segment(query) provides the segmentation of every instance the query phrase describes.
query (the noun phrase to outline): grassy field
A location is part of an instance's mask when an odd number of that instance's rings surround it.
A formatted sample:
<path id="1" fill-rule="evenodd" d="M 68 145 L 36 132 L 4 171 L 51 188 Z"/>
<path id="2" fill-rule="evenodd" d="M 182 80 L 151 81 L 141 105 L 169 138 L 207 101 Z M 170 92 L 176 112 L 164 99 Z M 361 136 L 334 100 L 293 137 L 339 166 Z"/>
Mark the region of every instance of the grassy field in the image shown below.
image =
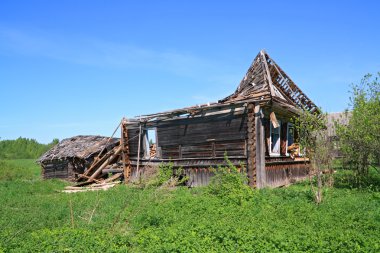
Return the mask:
<path id="1" fill-rule="evenodd" d="M 312 196 L 307 183 L 302 183 L 285 188 L 269 190 L 254 190 L 252 199 L 239 204 L 211 194 L 206 188 L 189 189 L 184 187 L 179 187 L 173 190 L 152 188 L 140 189 L 122 185 L 106 191 L 69 194 L 60 192 L 67 183 L 59 180 L 41 180 L 39 167 L 31 160 L 0 161 L 0 251 L 9 252 L 380 252 L 380 194 L 377 181 L 373 181 L 373 185 L 360 189 L 352 189 L 347 182 L 348 173 L 340 173 L 336 180 L 336 188 L 325 189 L 323 203 L 318 206 L 313 203 Z"/>

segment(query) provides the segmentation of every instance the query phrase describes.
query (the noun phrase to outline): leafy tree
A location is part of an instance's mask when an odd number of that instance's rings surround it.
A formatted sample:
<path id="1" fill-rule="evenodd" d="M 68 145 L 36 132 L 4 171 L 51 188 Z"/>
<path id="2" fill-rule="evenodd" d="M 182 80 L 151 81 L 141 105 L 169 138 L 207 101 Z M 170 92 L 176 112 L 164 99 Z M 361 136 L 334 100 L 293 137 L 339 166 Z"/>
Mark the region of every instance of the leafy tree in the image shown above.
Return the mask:
<path id="1" fill-rule="evenodd" d="M 323 184 L 322 171 L 328 171 L 330 176 L 328 181 L 330 186 L 332 185 L 332 157 L 331 153 L 332 149 L 332 144 L 327 133 L 327 118 L 325 113 L 311 113 L 307 110 L 303 110 L 298 117 L 294 117 L 295 126 L 298 133 L 298 141 L 302 149 L 306 162 L 306 157 L 309 158 L 311 166 L 310 171 L 310 182 L 312 191 L 317 204 L 321 203 L 322 199 L 322 190 Z M 313 175 L 317 175 L 317 185 L 316 190 L 311 177 Z"/>
<path id="2" fill-rule="evenodd" d="M 363 179 L 368 176 L 368 169 L 371 165 L 380 164 L 380 80 L 379 82 L 380 72 L 375 76 L 368 74 L 363 78 L 359 84 L 353 84 L 350 99 L 350 103 L 352 114 L 348 125 L 337 125 L 337 134 L 339 138 L 342 152 L 344 156 L 344 164 L 346 164 L 355 172 L 357 181 L 356 183 L 360 184 Z"/>

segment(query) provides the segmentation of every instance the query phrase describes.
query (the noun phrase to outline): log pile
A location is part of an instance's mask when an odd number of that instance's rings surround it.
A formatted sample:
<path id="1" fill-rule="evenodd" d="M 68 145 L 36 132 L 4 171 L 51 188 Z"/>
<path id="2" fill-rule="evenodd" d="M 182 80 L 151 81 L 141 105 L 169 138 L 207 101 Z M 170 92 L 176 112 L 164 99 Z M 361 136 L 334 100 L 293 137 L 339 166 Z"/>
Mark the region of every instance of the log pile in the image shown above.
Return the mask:
<path id="1" fill-rule="evenodd" d="M 83 174 L 81 174 L 77 180 L 77 187 L 84 186 L 92 184 L 100 184 L 112 182 L 118 180 L 122 177 L 123 171 L 121 161 L 122 146 L 118 145 L 106 153 L 102 155 L 97 156 L 94 160 L 92 164 L 87 168 Z M 105 177 L 110 176 L 107 178 Z"/>
<path id="2" fill-rule="evenodd" d="M 156 157 L 156 151 L 157 147 L 156 149 L 156 144 L 152 144 L 151 146 L 150 144 L 150 158 L 152 158 Z"/>

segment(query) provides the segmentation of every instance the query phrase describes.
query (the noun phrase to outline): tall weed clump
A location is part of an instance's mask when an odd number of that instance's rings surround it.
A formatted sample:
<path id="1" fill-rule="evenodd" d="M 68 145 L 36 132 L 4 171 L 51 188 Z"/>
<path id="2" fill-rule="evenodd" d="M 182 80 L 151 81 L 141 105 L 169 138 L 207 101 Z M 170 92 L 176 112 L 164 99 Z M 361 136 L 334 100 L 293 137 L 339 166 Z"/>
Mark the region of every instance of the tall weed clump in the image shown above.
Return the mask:
<path id="1" fill-rule="evenodd" d="M 212 195 L 216 196 L 223 199 L 227 203 L 231 203 L 241 205 L 246 202 L 252 200 L 253 196 L 253 191 L 248 185 L 248 179 L 244 172 L 243 174 L 243 169 L 238 169 L 225 155 L 225 160 L 228 166 L 219 166 L 214 172 L 215 174 L 212 178 L 210 183 L 207 187 L 207 192 Z"/>
<path id="2" fill-rule="evenodd" d="M 184 170 L 181 168 L 174 168 L 174 164 L 171 162 L 167 163 L 164 163 L 160 164 L 156 172 L 151 177 L 146 179 L 144 183 L 145 187 L 158 187 L 163 186 L 172 187 L 182 185 L 188 180 L 188 177 L 184 175 Z"/>

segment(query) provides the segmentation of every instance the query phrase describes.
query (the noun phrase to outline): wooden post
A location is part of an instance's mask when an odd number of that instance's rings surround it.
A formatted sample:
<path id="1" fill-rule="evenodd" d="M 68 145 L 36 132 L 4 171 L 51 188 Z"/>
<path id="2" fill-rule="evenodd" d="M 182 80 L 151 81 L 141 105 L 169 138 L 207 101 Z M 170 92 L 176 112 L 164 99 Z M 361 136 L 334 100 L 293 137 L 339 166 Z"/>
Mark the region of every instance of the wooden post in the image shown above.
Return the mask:
<path id="1" fill-rule="evenodd" d="M 252 187 L 256 187 L 256 135 L 255 130 L 256 132 L 255 121 L 255 112 L 254 114 L 255 105 L 251 103 L 247 105 L 247 112 L 248 116 L 247 119 L 248 129 L 247 127 L 248 132 L 247 136 L 248 140 L 247 151 L 247 170 L 248 174 L 249 184 Z"/>
<path id="2" fill-rule="evenodd" d="M 140 161 L 140 156 L 141 140 L 141 130 L 142 132 L 141 120 L 139 123 L 139 130 L 138 139 L 139 137 L 138 142 L 138 148 L 137 161 L 137 165 L 136 174 L 139 179 L 140 177 L 139 169 Z"/>
<path id="3" fill-rule="evenodd" d="M 128 137 L 127 120 L 123 118 L 121 126 L 121 141 L 120 139 L 122 150 L 122 158 L 123 166 L 124 180 L 125 184 L 128 183 L 130 177 L 131 169 L 131 165 L 129 157 L 129 146 L 128 141 L 129 141 Z"/>
<path id="4" fill-rule="evenodd" d="M 256 104 L 255 109 L 254 108 L 255 113 L 256 143 L 256 164 L 255 164 L 257 179 L 257 183 L 256 187 L 258 188 L 262 188 L 266 186 L 266 181 L 265 160 L 265 137 L 263 119 L 263 114 L 259 104 Z"/>

